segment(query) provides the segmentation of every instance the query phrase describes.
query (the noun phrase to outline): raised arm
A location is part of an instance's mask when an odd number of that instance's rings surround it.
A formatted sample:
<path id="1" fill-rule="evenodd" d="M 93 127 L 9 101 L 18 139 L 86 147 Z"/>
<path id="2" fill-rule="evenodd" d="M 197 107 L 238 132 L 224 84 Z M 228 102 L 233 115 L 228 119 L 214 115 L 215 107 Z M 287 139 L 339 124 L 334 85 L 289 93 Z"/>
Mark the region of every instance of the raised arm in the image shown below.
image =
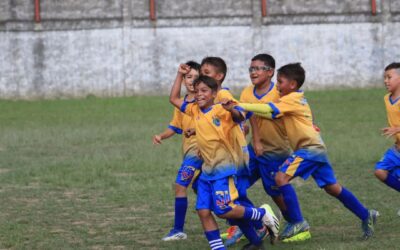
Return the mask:
<path id="1" fill-rule="evenodd" d="M 181 86 L 184 74 L 186 74 L 190 71 L 190 67 L 189 66 L 185 64 L 181 64 L 178 69 L 178 70 L 173 86 L 172 86 L 169 99 L 171 104 L 172 104 L 179 109 L 180 109 L 184 101 L 180 98 Z"/>

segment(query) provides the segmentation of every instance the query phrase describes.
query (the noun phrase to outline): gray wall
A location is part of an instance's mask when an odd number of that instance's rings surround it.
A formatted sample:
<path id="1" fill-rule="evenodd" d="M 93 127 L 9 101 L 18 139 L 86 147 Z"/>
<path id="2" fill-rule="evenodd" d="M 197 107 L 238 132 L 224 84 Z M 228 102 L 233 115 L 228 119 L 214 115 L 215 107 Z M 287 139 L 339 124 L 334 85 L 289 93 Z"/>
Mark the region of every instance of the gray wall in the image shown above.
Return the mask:
<path id="1" fill-rule="evenodd" d="M 34 24 L 34 1 L 18 0 L 0 1 L 0 50 L 3 58 L 0 62 L 0 98 L 21 99 L 71 97 L 83 97 L 90 94 L 101 96 L 116 96 L 140 94 L 166 94 L 174 77 L 178 63 L 191 59 L 199 60 L 208 55 L 222 56 L 228 64 L 228 74 L 224 85 L 238 91 L 249 83 L 247 69 L 251 57 L 260 52 L 270 53 L 276 58 L 278 66 L 291 62 L 302 62 L 307 72 L 306 88 L 318 88 L 379 86 L 382 81 L 382 70 L 386 64 L 396 60 L 400 62 L 400 0 L 378 1 L 378 12 L 376 16 L 371 15 L 370 0 L 321 1 L 317 0 L 267 0 L 267 17 L 261 17 L 260 0 L 192 0 L 188 1 L 168 0 L 157 0 L 157 22 L 149 21 L 149 0 L 41 0 L 41 24 Z"/>

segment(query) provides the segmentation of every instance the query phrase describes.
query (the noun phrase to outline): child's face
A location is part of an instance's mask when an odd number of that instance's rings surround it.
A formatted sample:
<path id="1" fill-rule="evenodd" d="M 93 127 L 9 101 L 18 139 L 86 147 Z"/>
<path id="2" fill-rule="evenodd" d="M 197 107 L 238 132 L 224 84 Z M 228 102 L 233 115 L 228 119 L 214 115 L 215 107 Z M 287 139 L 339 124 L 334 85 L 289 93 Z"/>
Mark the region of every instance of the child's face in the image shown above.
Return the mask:
<path id="1" fill-rule="evenodd" d="M 199 76 L 199 72 L 197 70 L 193 69 L 192 69 L 185 75 L 184 79 L 184 83 L 186 87 L 188 92 L 192 92 L 193 94 L 194 90 L 193 81 Z"/>
<path id="2" fill-rule="evenodd" d="M 201 66 L 200 73 L 202 75 L 208 76 L 212 78 L 218 82 L 219 84 L 221 83 L 224 76 L 224 74 L 219 72 L 218 72 L 217 68 L 212 65 L 208 64 L 205 64 Z"/>
<path id="3" fill-rule="evenodd" d="M 251 79 L 253 85 L 258 86 L 267 82 L 268 81 L 269 82 L 273 75 L 274 71 L 271 67 L 266 66 L 264 62 L 259 60 L 254 60 L 256 61 L 252 61 L 249 70 L 250 79 Z"/>
<path id="4" fill-rule="evenodd" d="M 280 74 L 278 74 L 277 79 L 277 88 L 280 93 L 280 96 L 284 96 L 288 94 L 297 90 L 297 85 L 295 81 L 293 80 L 291 80 L 284 76 Z"/>
<path id="5" fill-rule="evenodd" d="M 204 109 L 209 107 L 213 105 L 214 104 L 214 100 L 216 96 L 216 93 L 210 88 L 205 84 L 202 82 L 201 82 L 195 86 L 195 99 L 200 108 Z"/>
<path id="6" fill-rule="evenodd" d="M 391 69 L 384 72 L 384 82 L 387 90 L 392 93 L 397 91 L 400 90 L 399 88 L 400 84 L 400 74 L 399 69 Z"/>

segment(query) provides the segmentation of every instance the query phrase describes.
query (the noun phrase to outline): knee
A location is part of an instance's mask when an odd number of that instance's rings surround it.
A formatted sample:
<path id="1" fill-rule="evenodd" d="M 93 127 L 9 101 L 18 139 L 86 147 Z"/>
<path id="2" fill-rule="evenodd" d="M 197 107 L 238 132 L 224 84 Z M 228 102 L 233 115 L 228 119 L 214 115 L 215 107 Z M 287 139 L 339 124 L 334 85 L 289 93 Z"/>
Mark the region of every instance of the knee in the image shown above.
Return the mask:
<path id="1" fill-rule="evenodd" d="M 276 183 L 279 187 L 285 185 L 289 182 L 290 178 L 289 176 L 283 173 L 279 172 L 276 174 L 275 181 Z"/>
<path id="2" fill-rule="evenodd" d="M 376 169 L 374 173 L 377 178 L 382 181 L 382 182 L 386 180 L 388 173 L 388 172 L 384 170 L 378 169 L 377 171 Z"/>
<path id="3" fill-rule="evenodd" d="M 339 196 L 342 190 L 342 187 L 338 184 L 331 184 L 333 185 L 328 185 L 324 187 L 324 190 L 329 194 L 332 196 L 336 196 L 335 197 Z"/>
<path id="4" fill-rule="evenodd" d="M 187 188 L 181 185 L 177 184 L 175 184 L 175 196 L 178 197 L 187 197 Z"/>
<path id="5" fill-rule="evenodd" d="M 198 210 L 197 212 L 199 217 L 201 220 L 206 219 L 211 217 L 212 215 L 210 210 Z"/>

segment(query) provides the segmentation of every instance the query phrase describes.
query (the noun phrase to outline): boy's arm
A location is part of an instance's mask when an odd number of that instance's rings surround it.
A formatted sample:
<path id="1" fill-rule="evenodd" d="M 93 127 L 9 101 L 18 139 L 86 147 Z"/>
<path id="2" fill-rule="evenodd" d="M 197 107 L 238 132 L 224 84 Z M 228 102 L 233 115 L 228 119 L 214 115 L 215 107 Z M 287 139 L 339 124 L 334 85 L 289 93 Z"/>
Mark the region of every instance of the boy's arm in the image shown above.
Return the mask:
<path id="1" fill-rule="evenodd" d="M 382 135 L 386 136 L 388 138 L 393 136 L 397 134 L 398 133 L 400 133 L 400 127 L 387 127 L 382 129 Z"/>
<path id="2" fill-rule="evenodd" d="M 250 117 L 250 123 L 252 131 L 252 139 L 254 150 L 256 154 L 256 156 L 258 156 L 262 155 L 264 151 L 263 147 L 261 143 L 258 126 L 256 120 L 255 116 L 254 115 Z"/>
<path id="3" fill-rule="evenodd" d="M 167 128 L 165 131 L 160 134 L 157 134 L 153 136 L 153 140 L 152 140 L 154 145 L 160 145 L 162 140 L 166 139 L 174 135 L 175 135 L 176 132 L 172 129 L 171 128 Z"/>
<path id="4" fill-rule="evenodd" d="M 235 102 L 231 100 L 223 99 L 222 101 L 221 99 L 221 104 L 224 109 L 230 112 L 233 120 L 234 121 L 238 123 L 239 123 L 245 120 L 245 118 L 244 109 L 238 106 Z"/>
<path id="5" fill-rule="evenodd" d="M 170 103 L 174 105 L 176 107 L 181 110 L 181 108 L 184 102 L 180 97 L 181 88 L 181 84 L 183 79 L 183 75 L 189 72 L 190 71 L 190 67 L 188 65 L 182 64 L 179 67 L 174 83 L 171 89 L 170 96 Z"/>

